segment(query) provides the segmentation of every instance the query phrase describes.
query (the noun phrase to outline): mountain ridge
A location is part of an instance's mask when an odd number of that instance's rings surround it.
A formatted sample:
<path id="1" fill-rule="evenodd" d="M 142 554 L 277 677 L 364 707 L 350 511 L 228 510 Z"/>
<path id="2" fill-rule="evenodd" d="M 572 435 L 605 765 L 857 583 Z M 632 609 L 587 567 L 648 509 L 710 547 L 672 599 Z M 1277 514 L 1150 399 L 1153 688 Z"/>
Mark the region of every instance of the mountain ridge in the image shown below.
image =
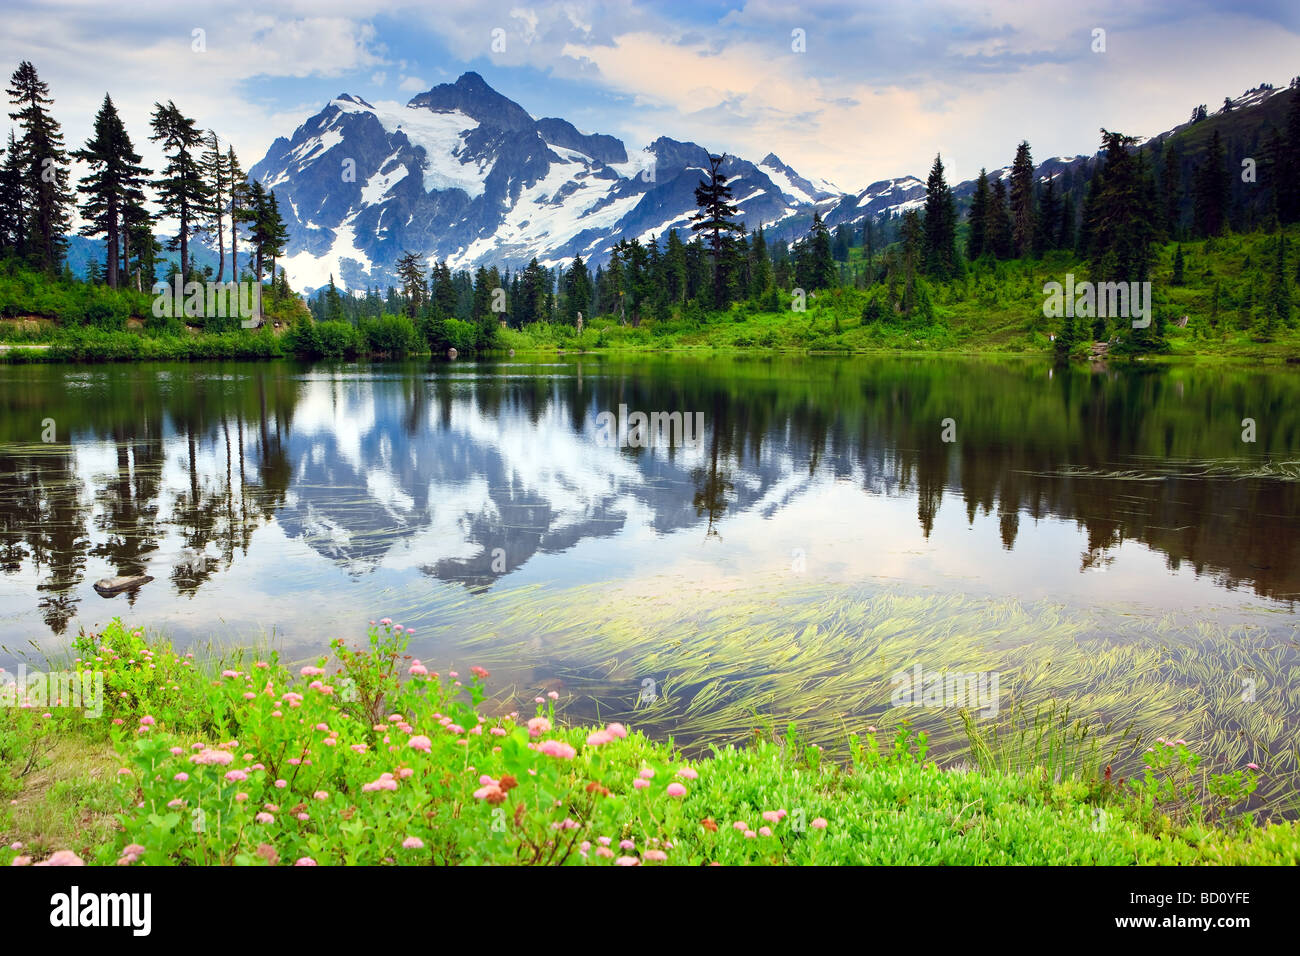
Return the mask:
<path id="1" fill-rule="evenodd" d="M 561 117 L 536 118 L 471 71 L 401 103 L 370 102 L 355 94 L 341 93 L 287 137 L 278 137 L 249 175 L 276 192 L 291 235 L 284 263 L 294 284 L 312 290 L 332 278 L 347 288 L 389 284 L 398 255 L 413 248 L 431 261 L 445 258 L 454 270 L 494 264 L 518 269 L 533 258 L 550 267 L 581 257 L 593 263 L 604 262 L 619 239 L 663 237 L 669 229 L 687 230 L 695 208 L 694 191 L 710 155 L 702 145 L 662 135 L 638 151 L 611 134 L 585 133 Z M 924 204 L 925 182 L 912 174 L 878 180 L 853 193 L 824 180 L 802 175 L 770 151 L 757 164 L 730 153 L 723 164 L 741 218 L 751 231 L 761 225 L 794 236 L 818 211 L 829 226 L 860 224 L 865 216 L 895 215 Z M 1034 167 L 1040 182 L 1093 159 L 1095 154 L 1052 157 Z M 1264 84 L 1232 102 L 1234 109 L 1262 109 L 1273 96 L 1286 92 Z M 974 178 L 952 185 L 960 204 L 974 192 Z M 1185 123 L 1143 142 L 1161 142 L 1193 125 Z M 991 179 L 1008 177 L 1010 166 L 988 171 Z"/>

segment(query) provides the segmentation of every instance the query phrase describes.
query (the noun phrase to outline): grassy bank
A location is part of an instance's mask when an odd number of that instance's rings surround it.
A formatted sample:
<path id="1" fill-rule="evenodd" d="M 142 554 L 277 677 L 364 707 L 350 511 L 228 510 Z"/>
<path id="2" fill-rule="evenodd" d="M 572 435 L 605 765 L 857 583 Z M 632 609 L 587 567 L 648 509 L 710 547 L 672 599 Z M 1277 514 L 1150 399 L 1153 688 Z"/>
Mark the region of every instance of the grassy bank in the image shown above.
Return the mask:
<path id="1" fill-rule="evenodd" d="M 1090 280 L 1089 264 L 1069 251 L 1055 251 L 1033 259 L 967 262 L 959 277 L 938 283 L 918 278 L 919 304 L 907 314 L 889 305 L 898 290 L 888 281 L 865 288 L 843 287 L 809 294 L 801 311 L 794 311 L 790 295 L 737 302 L 721 313 L 689 304 L 662 318 L 648 317 L 635 326 L 606 317 L 594 318 L 581 332 L 564 324 L 540 323 L 501 332 L 505 345 L 518 351 L 675 350 L 717 349 L 846 352 L 906 351 L 1051 354 L 1062 320 L 1044 316 L 1044 285 L 1073 275 L 1077 283 Z M 1154 319 L 1162 328 L 1163 346 L 1155 353 L 1183 357 L 1228 357 L 1287 360 L 1300 358 L 1300 319 L 1294 311 L 1289 322 L 1269 329 L 1263 290 L 1267 287 L 1276 237 L 1263 231 L 1187 242 L 1170 242 L 1156 247 L 1151 276 Z M 1088 330 L 1090 338 L 1125 340 L 1125 322 L 1112 319 Z M 1285 230 L 1290 249 L 1298 247 L 1300 227 Z M 850 252 L 850 267 L 858 264 L 861 250 Z"/>
<path id="2" fill-rule="evenodd" d="M 115 622 L 99 634 L 80 638 L 72 667 L 104 674 L 104 711 L 97 720 L 60 706 L 7 707 L 0 711 L 0 756 L 3 760 L 0 864 L 36 862 L 58 851 L 101 864 L 699 864 L 1290 863 L 1300 862 L 1300 829 L 1294 823 L 1257 824 L 1233 811 L 1256 785 L 1252 769 L 1210 774 L 1182 741 L 1159 743 L 1147 753 L 1145 771 L 1129 781 L 1060 777 L 1050 760 L 1011 774 L 986 758 L 972 768 L 940 769 L 929 759 L 927 738 L 908 726 L 851 728 L 841 761 L 802 741 L 794 729 L 688 761 L 669 742 L 647 740 L 634 726 L 568 727 L 557 712 L 564 702 L 539 696 L 532 713 L 498 714 L 486 697 L 491 675 L 479 668 L 438 675 L 405 655 L 407 632 L 384 621 L 374 627 L 366 646 L 333 645 L 333 654 L 292 673 L 273 655 L 198 662 Z M 985 738 L 975 752 L 993 754 L 1002 744 Z"/>
<path id="3" fill-rule="evenodd" d="M 174 320 L 153 320 L 145 296 L 21 273 L 0 279 L 0 343 L 47 343 L 46 350 L 0 349 L 0 361 L 94 361 L 167 359 L 443 355 L 450 346 L 466 357 L 477 351 L 540 353 L 563 351 L 664 351 L 935 352 L 1052 354 L 1063 320 L 1044 316 L 1045 283 L 1090 280 L 1088 263 L 1073 252 L 1057 250 L 1032 259 L 967 261 L 958 277 L 934 282 L 917 277 L 915 304 L 900 312 L 898 276 L 863 286 L 810 291 L 797 309 L 791 291 L 772 288 L 763 296 L 734 302 L 721 312 L 693 300 L 647 312 L 625 320 L 603 308 L 581 330 L 560 320 L 496 329 L 491 317 L 434 315 L 426 306 L 417 319 L 388 314 L 347 321 L 314 322 L 296 297 L 272 304 L 287 331 L 277 338 L 269 329 L 254 333 L 217 326 L 187 330 Z M 1274 279 L 1276 236 L 1262 231 L 1156 246 L 1150 278 L 1158 342 L 1148 355 L 1300 361 L 1300 309 L 1279 324 L 1264 293 Z M 1128 320 L 1111 319 L 1087 325 L 1077 351 L 1081 357 L 1093 339 L 1114 341 L 1116 354 L 1124 351 Z M 853 248 L 846 269 L 861 275 L 861 249 Z M 1285 229 L 1289 249 L 1300 248 L 1300 226 Z M 1287 296 L 1294 285 L 1294 258 L 1285 259 Z"/>

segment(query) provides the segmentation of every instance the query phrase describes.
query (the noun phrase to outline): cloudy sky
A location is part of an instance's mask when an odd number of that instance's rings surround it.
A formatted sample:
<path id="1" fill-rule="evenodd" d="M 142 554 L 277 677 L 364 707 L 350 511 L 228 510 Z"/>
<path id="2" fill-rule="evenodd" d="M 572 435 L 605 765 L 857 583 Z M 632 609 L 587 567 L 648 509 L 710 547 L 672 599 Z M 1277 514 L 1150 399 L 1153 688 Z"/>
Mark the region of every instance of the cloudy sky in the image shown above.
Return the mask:
<path id="1" fill-rule="evenodd" d="M 402 100 L 471 69 L 536 116 L 563 116 L 585 131 L 610 132 L 636 148 L 663 134 L 757 160 L 771 150 L 799 171 L 856 190 L 877 179 L 924 172 L 941 151 L 953 182 L 1010 162 L 1017 141 L 1028 138 L 1037 159 L 1096 150 L 1099 127 L 1151 135 L 1184 121 L 1198 102 L 1212 107 L 1264 81 L 1283 86 L 1300 71 L 1300 5 L 1291 0 L 1192 0 L 1089 2 L 818 2 L 563 2 L 283 0 L 241 7 L 198 0 L 184 3 L 9 0 L 0 48 L 4 71 L 29 58 L 49 83 L 70 145 L 81 145 L 106 90 L 119 105 L 139 148 L 145 145 L 152 102 L 167 99 L 235 145 L 247 168 L 260 158 L 276 135 L 286 135 L 341 91 L 372 100 Z M 1096 30 L 1104 30 L 1105 52 L 1094 52 Z"/>

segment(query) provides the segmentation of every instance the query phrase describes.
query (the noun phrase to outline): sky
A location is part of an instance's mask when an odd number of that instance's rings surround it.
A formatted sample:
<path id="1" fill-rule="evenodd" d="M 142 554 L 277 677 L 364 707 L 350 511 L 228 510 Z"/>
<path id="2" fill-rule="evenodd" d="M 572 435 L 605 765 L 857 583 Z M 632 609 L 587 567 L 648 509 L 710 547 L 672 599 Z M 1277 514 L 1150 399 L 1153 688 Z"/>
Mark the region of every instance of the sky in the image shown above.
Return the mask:
<path id="1" fill-rule="evenodd" d="M 1264 81 L 1282 87 L 1300 72 L 1300 5 L 1291 0 L 1181 0 L 1100 2 L 899 0 L 889 3 L 800 2 L 494 2 L 490 0 L 282 0 L 243 7 L 198 0 L 182 3 L 8 0 L 0 49 L 0 69 L 30 59 L 50 86 L 69 147 L 82 146 L 105 92 L 111 93 L 145 159 L 159 165 L 156 147 L 147 140 L 152 103 L 169 100 L 235 147 L 246 169 L 340 92 L 400 102 L 471 69 L 535 116 L 561 116 L 587 132 L 610 133 L 636 149 L 663 135 L 757 161 L 772 151 L 806 177 L 824 177 L 849 192 L 890 177 L 925 174 L 939 152 L 953 183 L 1010 163 L 1019 140 L 1029 140 L 1036 160 L 1096 151 L 1101 127 L 1150 136 L 1185 121 L 1199 102 L 1214 107 Z"/>

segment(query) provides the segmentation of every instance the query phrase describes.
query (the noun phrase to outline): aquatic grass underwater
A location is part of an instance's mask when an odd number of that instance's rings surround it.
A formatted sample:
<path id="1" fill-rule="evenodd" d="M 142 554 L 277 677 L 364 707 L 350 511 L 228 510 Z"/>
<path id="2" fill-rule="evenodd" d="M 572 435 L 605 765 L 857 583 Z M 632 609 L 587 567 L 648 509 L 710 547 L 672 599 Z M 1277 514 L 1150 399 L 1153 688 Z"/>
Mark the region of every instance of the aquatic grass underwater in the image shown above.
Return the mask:
<path id="1" fill-rule="evenodd" d="M 725 594 L 708 587 L 655 595 L 652 581 L 625 582 L 546 593 L 536 590 L 483 596 L 497 625 L 491 632 L 453 641 L 441 652 L 465 653 L 508 672 L 524 667 L 534 684 L 561 688 L 565 713 L 580 719 L 634 720 L 655 737 L 670 737 L 689 754 L 751 739 L 757 729 L 794 723 L 805 740 L 842 753 L 846 734 L 907 719 L 930 735 L 934 756 L 947 763 L 970 759 L 970 728 L 1002 752 L 993 762 L 1007 770 L 1022 766 L 1028 745 L 1010 746 L 1007 730 L 1014 716 L 1049 707 L 1086 729 L 1086 741 L 1042 748 L 1041 757 L 1060 770 L 1098 775 L 1109 762 L 1118 776 L 1140 768 L 1142 752 L 1158 737 L 1188 740 L 1222 769 L 1256 763 L 1263 768 L 1257 799 L 1272 809 L 1297 787 L 1300 687 L 1295 668 L 1300 652 L 1292 627 L 1279 620 L 1279 627 L 1082 610 L 1055 604 L 938 593 L 906 594 L 879 588 L 837 588 L 773 580 Z M 998 716 L 962 715 L 958 708 L 894 707 L 892 676 L 919 663 L 928 671 L 999 672 L 1001 697 Z M 645 677 L 654 678 L 657 698 L 647 704 L 638 694 Z M 516 699 L 531 699 L 533 687 L 515 688 Z"/>

